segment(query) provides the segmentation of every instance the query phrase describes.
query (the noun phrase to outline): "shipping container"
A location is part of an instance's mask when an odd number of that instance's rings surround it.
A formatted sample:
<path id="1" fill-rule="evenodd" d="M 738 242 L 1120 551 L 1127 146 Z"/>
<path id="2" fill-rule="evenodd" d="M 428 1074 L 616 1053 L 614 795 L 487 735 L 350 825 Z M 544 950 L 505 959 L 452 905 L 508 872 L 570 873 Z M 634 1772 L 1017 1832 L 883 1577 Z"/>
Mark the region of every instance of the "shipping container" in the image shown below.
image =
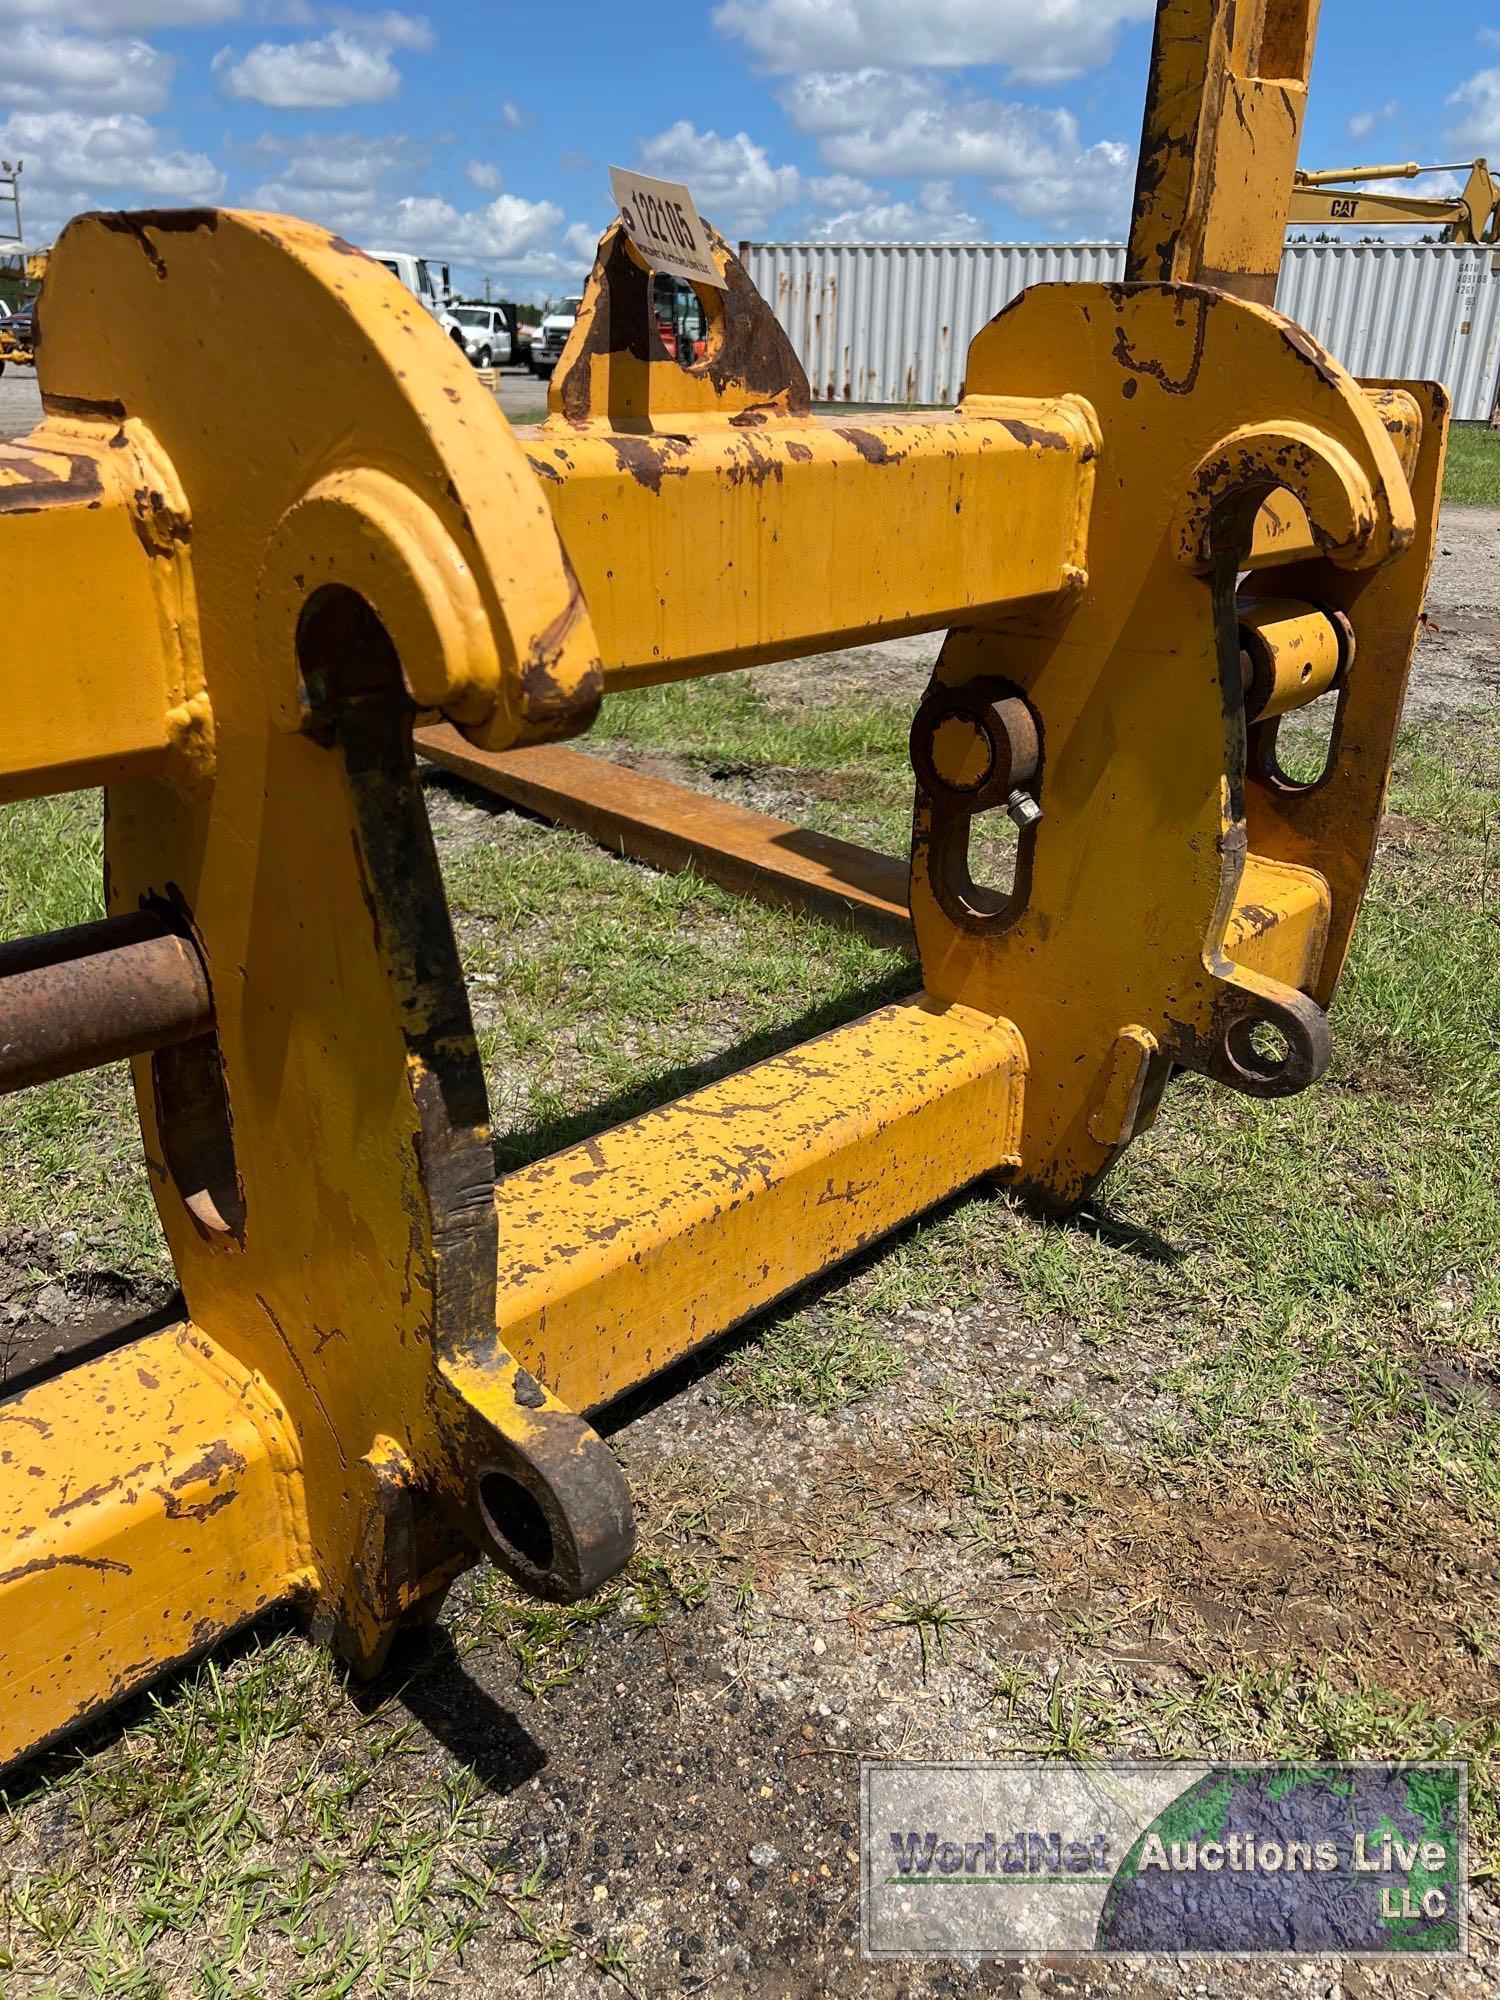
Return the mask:
<path id="1" fill-rule="evenodd" d="M 741 243 L 740 257 L 792 340 L 817 400 L 908 405 L 951 403 L 961 391 L 966 350 L 975 332 L 1023 290 L 1035 282 L 1116 280 L 1123 272 L 1124 246 L 1102 242 L 1057 245 Z M 1276 302 L 1359 376 L 1441 380 L 1452 392 L 1459 419 L 1489 420 L 1500 375 L 1500 253 L 1493 245 L 1290 243 L 1284 257 Z"/>

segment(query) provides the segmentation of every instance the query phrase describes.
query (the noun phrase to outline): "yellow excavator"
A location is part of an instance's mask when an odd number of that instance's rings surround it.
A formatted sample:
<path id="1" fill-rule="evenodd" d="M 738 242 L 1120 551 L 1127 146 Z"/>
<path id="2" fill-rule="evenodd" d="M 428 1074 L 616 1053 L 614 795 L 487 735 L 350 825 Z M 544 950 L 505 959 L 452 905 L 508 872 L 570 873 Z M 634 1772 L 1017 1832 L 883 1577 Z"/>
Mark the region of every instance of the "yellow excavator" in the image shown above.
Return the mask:
<path id="1" fill-rule="evenodd" d="M 1441 229 L 1445 241 L 1464 244 L 1500 242 L 1500 188 L 1483 158 L 1471 162 L 1424 167 L 1414 162 L 1296 173 L 1288 223 L 1377 227 L 1398 224 L 1424 224 Z M 1468 177 L 1460 194 L 1440 197 L 1411 195 L 1404 192 L 1367 191 L 1362 184 L 1410 179 L 1438 172 L 1466 172 Z"/>
<path id="2" fill-rule="evenodd" d="M 0 301 L 0 375 L 7 365 L 35 366 L 34 345 L 34 308 L 48 260 L 48 251 L 29 252 L 18 250 L 9 254 L 0 254 L 0 277 L 10 277 L 25 288 L 21 301 L 8 311 Z"/>
<path id="3" fill-rule="evenodd" d="M 45 274 L 50 251 L 43 249 L 28 250 L 25 246 L 21 213 L 21 178 L 24 162 L 0 159 L 0 281 L 5 281 L 0 297 L 0 375 L 8 362 L 34 366 L 34 308 Z M 8 223 L 3 211 L 10 210 Z"/>

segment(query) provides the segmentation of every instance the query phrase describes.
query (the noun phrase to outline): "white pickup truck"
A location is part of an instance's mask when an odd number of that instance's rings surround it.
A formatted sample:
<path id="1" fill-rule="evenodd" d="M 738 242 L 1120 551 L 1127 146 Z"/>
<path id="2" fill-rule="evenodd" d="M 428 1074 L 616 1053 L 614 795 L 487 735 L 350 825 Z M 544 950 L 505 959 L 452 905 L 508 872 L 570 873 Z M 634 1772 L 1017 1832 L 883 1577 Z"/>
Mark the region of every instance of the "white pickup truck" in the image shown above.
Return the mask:
<path id="1" fill-rule="evenodd" d="M 399 251 L 373 250 L 367 253 L 394 275 L 451 336 L 462 342 L 461 330 L 451 310 L 452 292 L 448 266 L 413 254 Z"/>
<path id="2" fill-rule="evenodd" d="M 529 354 L 530 371 L 536 376 L 550 376 L 555 368 L 573 328 L 582 300 L 581 296 L 566 298 L 548 308 L 543 316 L 538 334 L 533 337 Z"/>

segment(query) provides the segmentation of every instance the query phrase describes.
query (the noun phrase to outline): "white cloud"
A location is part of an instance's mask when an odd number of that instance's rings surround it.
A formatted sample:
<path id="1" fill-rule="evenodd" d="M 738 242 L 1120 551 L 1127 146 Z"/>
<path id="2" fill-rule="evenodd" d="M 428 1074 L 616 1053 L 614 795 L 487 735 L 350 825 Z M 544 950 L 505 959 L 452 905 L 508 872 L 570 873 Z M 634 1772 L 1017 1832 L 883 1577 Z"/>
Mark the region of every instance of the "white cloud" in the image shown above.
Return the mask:
<path id="1" fill-rule="evenodd" d="M 813 71 L 797 78 L 778 97 L 792 124 L 802 132 L 821 137 L 888 126 L 910 110 L 928 107 L 940 99 L 940 86 L 931 78 L 870 66 L 851 70 Z"/>
<path id="2" fill-rule="evenodd" d="M 1091 233 L 1111 238 L 1122 237 L 1129 221 L 1136 166 L 1136 149 L 1117 142 L 1104 141 L 1079 149 L 1075 126 L 1070 144 L 1064 132 L 1063 142 L 1015 176 L 992 185 L 990 193 L 1024 217 L 1063 232 L 1088 228 Z"/>
<path id="3" fill-rule="evenodd" d="M 810 221 L 805 231 L 810 240 L 878 242 L 907 241 L 946 242 L 982 239 L 986 233 L 979 219 L 959 206 L 951 182 L 939 181 L 923 183 L 914 202 L 871 199 Z M 875 191 L 864 189 L 868 197 Z"/>
<path id="4" fill-rule="evenodd" d="M 575 260 L 585 275 L 592 267 L 602 231 L 584 223 L 574 223 L 567 228 L 561 240 L 561 249 L 565 255 Z"/>
<path id="5" fill-rule="evenodd" d="M 764 147 L 752 141 L 744 130 L 726 138 L 713 131 L 700 132 L 685 118 L 637 147 L 642 168 L 653 175 L 689 184 L 701 213 L 728 238 L 763 229 L 771 217 L 799 199 L 802 179 L 795 166 L 773 166 Z"/>
<path id="6" fill-rule="evenodd" d="M 500 170 L 494 163 L 470 159 L 465 165 L 463 172 L 472 185 L 484 192 L 498 193 L 503 185 Z"/>
<path id="7" fill-rule="evenodd" d="M 100 34 L 140 33 L 159 28 L 210 25 L 236 17 L 241 12 L 241 0 L 0 0 L 0 24 L 38 22 L 53 28 L 76 28 Z"/>
<path id="8" fill-rule="evenodd" d="M 405 196 L 388 210 L 386 243 L 456 260 L 502 264 L 512 263 L 547 247 L 564 221 L 563 210 L 547 200 L 533 202 L 512 194 L 502 194 L 480 209 L 464 212 L 442 198 L 428 196 Z"/>
<path id="9" fill-rule="evenodd" d="M 1400 109 L 1397 100 L 1391 100 L 1376 109 L 1352 115 L 1347 122 L 1347 132 L 1352 139 L 1362 139 L 1368 136 L 1378 124 L 1388 121 Z"/>
<path id="10" fill-rule="evenodd" d="M 170 205 L 205 203 L 221 199 L 225 190 L 224 174 L 207 156 L 170 147 L 160 129 L 134 113 L 94 116 L 62 109 L 45 112 L 18 111 L 0 120 L 0 155 L 26 158 L 27 236 L 50 237 L 69 215 L 88 206 L 119 205 L 122 200 Z"/>
<path id="11" fill-rule="evenodd" d="M 1155 13 L 1154 0 L 724 0 L 712 17 L 720 31 L 740 39 L 760 66 L 783 73 L 861 65 L 952 67 L 999 63 L 1032 80 L 1051 81 L 1073 76 L 1110 60 L 1121 25 L 1149 20 Z"/>
<path id="12" fill-rule="evenodd" d="M 263 177 L 250 194 L 253 205 L 298 215 L 328 227 L 360 246 L 405 249 L 447 262 L 481 278 L 497 279 L 517 297 L 576 285 L 590 268 L 598 230 L 581 223 L 566 223 L 560 206 L 496 191 L 493 199 L 471 210 L 429 195 L 408 193 L 429 164 L 428 147 L 415 134 L 397 133 L 374 137 L 348 129 L 333 135 L 312 131 L 288 138 L 266 133 L 235 155 L 239 164 L 258 168 Z"/>
<path id="13" fill-rule="evenodd" d="M 27 21 L 7 36 L 0 60 L 0 104 L 43 110 L 83 107 L 95 110 L 149 112 L 161 109 L 167 101 L 174 67 L 170 58 L 140 39 L 103 39 L 59 33 Z"/>
<path id="14" fill-rule="evenodd" d="M 1025 217 L 1052 228 L 1072 229 L 1085 225 L 1120 230 L 1127 220 L 1134 167 L 1134 150 L 1113 140 L 1083 146 L 1075 117 L 1067 111 L 986 98 L 953 87 L 932 73 L 915 75 L 868 67 L 854 71 L 809 73 L 786 88 L 780 99 L 793 125 L 817 138 L 822 158 L 831 168 L 855 176 L 931 176 L 982 181 L 994 198 Z"/>
<path id="15" fill-rule="evenodd" d="M 1449 96 L 1448 103 L 1459 108 L 1460 118 L 1445 134 L 1445 143 L 1487 158 L 1500 151 L 1500 68 L 1489 68 L 1476 73 Z"/>
<path id="16" fill-rule="evenodd" d="M 321 186 L 309 178 L 266 181 L 255 192 L 256 205 L 296 214 L 332 229 L 361 246 L 403 249 L 483 270 L 507 269 L 537 271 L 544 276 L 573 273 L 582 257 L 591 257 L 596 232 L 586 231 L 586 251 L 575 250 L 565 232 L 562 253 L 555 251 L 565 212 L 555 204 L 503 193 L 479 208 L 465 211 L 443 198 L 424 195 L 397 196 L 374 187 L 347 188 L 326 180 Z"/>
<path id="17" fill-rule="evenodd" d="M 389 11 L 370 15 L 342 15 L 326 35 L 298 42 L 258 44 L 242 57 L 226 47 L 213 58 L 212 68 L 225 95 L 278 108 L 332 108 L 388 100 L 399 93 L 402 75 L 391 57 L 397 49 L 424 50 L 432 45 L 432 33 L 425 18 Z"/>
<path id="18" fill-rule="evenodd" d="M 840 174 L 812 177 L 806 182 L 808 196 L 815 202 L 833 207 L 856 207 L 876 200 L 876 190 L 868 183 L 856 177 Z"/>
<path id="19" fill-rule="evenodd" d="M 500 107 L 501 118 L 508 130 L 517 131 L 523 129 L 527 121 L 521 109 L 511 100 L 503 100 Z"/>
<path id="20" fill-rule="evenodd" d="M 256 188 L 253 198 L 257 205 L 307 214 L 330 197 L 367 206 L 379 199 L 377 188 L 383 178 L 398 176 L 406 182 L 427 164 L 427 149 L 414 137 L 401 133 L 374 137 L 350 130 L 336 134 L 308 133 L 289 139 L 265 134 L 238 155 L 251 164 L 267 163 L 268 178 Z"/>

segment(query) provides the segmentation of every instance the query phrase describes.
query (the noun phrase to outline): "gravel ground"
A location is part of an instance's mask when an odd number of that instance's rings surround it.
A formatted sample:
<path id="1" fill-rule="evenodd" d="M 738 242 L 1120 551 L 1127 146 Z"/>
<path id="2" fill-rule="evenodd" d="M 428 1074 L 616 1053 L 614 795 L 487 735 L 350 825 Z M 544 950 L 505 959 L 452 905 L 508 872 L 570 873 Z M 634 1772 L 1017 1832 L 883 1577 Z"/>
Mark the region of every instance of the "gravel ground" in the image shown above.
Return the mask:
<path id="1" fill-rule="evenodd" d="M 1500 1908 L 1476 1892 L 1474 1961 L 1422 1968 L 1324 1961 L 873 1967 L 858 1958 L 859 1756 L 974 1757 L 1016 1742 L 1005 1726 L 1004 1670 L 1018 1661 L 1035 1684 L 1058 1683 L 1069 1620 L 1114 1621 L 1115 1639 L 1090 1651 L 1097 1699 L 1147 1704 L 1208 1658 L 1256 1659 L 1310 1671 L 1331 1646 L 1358 1651 L 1385 1685 L 1418 1693 L 1436 1672 L 1456 1712 L 1485 1700 L 1488 1671 L 1453 1642 L 1446 1600 L 1456 1577 L 1494 1600 L 1494 1565 L 1461 1536 L 1404 1547 L 1395 1537 L 1335 1548 L 1250 1496 L 1213 1505 L 1111 1481 L 1107 1457 L 1149 1413 L 1171 1342 L 1160 1330 L 1101 1363 L 1063 1316 L 1041 1325 L 992 1295 L 973 1308 L 901 1307 L 888 1330 L 905 1363 L 893 1385 L 833 1414 L 726 1406 L 709 1371 L 622 1411 L 615 1439 L 663 1563 L 702 1575 L 691 1609 L 656 1625 L 612 1616 L 589 1633 L 570 1684 L 544 1702 L 526 1697 L 507 1651 L 435 1641 L 388 1682 L 419 1727 L 407 1753 L 412 1788 L 455 1763 L 477 1772 L 518 1852 L 545 1858 L 549 1923 L 567 1925 L 580 1947 L 533 1988 L 555 2000 L 619 1993 L 622 1985 L 586 1959 L 588 1938 L 624 1943 L 635 1963 L 626 1991 L 771 2000 L 858 1994 L 885 2000 L 991 1993 L 1015 2000 L 1087 2000 L 1106 1995 L 1352 2000 L 1492 1994 L 1500 1989 Z M 1493 706 L 1500 686 L 1500 513 L 1447 509 L 1409 713 L 1450 718 Z M 970 1538 L 956 1494 L 969 1471 L 965 1425 L 1021 1385 L 1037 1400 L 1015 1439 L 1017 1534 Z M 763 672 L 762 692 L 792 706 L 854 690 L 908 696 L 924 681 L 936 642 L 921 638 Z M 532 1949 L 490 1932 L 475 1941 L 460 1990 L 497 1999 L 520 1991 Z M 940 1596 L 961 1618 L 983 1614 L 983 1641 L 949 1644 L 871 1609 Z M 459 788 L 433 783 L 433 820 L 450 840 L 495 838 L 495 818 Z M 1099 1423 L 1085 1448 L 1048 1422 L 1092 1375 Z M 8 372 L 0 383 L 0 432 L 23 430 L 35 415 L 35 384 Z M 444 1622 L 461 1635 L 485 1581 L 465 1579 Z M 737 1603 L 724 1578 L 754 1578 L 751 1602 Z M 48 1804 L 38 1796 L 32 1829 L 45 1846 Z M 48 1256 L 40 1238 L 22 1246 L 33 1269 Z M 1136 1615 L 1162 1599 L 1171 1617 Z"/>

